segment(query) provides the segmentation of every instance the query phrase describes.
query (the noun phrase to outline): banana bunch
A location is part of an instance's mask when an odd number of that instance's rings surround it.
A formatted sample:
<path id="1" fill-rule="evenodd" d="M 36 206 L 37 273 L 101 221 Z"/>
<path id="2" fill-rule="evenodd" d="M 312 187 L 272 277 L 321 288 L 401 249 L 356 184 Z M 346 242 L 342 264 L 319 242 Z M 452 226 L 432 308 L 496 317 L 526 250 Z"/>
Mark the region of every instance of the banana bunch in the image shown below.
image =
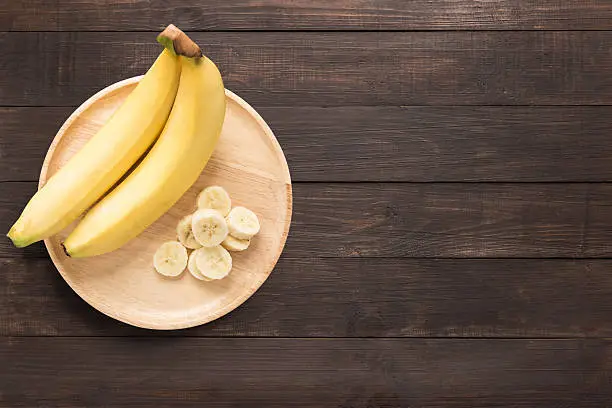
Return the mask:
<path id="1" fill-rule="evenodd" d="M 70 257 L 84 257 L 102 254 L 115 250 L 138 235 L 176 203 L 198 178 L 210 157 L 219 138 L 225 115 L 225 97 L 223 81 L 215 64 L 201 53 L 200 48 L 175 26 L 169 25 L 158 37 L 158 41 L 166 47 L 132 93 L 94 137 L 32 197 L 8 235 L 17 247 L 23 247 L 57 233 L 75 220 L 88 209 L 84 217 L 63 243 L 65 251 Z M 131 173 L 125 174 L 148 149 L 149 151 Z M 175 254 L 177 245 L 166 245 L 164 252 Z M 184 251 L 176 262 L 187 262 L 187 255 Z M 123 177 L 123 181 L 113 187 Z"/>
<path id="2" fill-rule="evenodd" d="M 178 241 L 169 241 L 162 244 L 154 254 L 153 263 L 157 272 L 164 276 L 171 277 L 177 277 L 187 268 L 193 277 L 199 280 L 206 281 L 222 279 L 228 275 L 232 268 L 232 258 L 228 251 L 243 251 L 249 247 L 251 240 L 260 230 L 260 224 L 256 214 L 244 207 L 231 207 L 231 200 L 226 190 L 219 186 L 209 186 L 199 194 L 197 202 L 198 210 L 180 220 L 177 226 L 177 235 Z M 192 249 L 191 254 L 187 255 L 187 249 Z"/>

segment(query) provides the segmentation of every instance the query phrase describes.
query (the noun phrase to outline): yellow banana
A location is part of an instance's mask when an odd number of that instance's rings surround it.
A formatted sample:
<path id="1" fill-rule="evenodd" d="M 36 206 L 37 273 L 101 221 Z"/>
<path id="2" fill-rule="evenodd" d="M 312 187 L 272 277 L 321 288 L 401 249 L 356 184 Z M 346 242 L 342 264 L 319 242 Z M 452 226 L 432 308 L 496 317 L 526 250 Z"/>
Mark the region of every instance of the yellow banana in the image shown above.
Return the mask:
<path id="1" fill-rule="evenodd" d="M 173 108 L 162 134 L 141 163 L 126 179 L 91 209 L 64 242 L 64 249 L 71 257 L 84 257 L 102 254 L 115 250 L 139 234 L 168 210 L 192 185 L 198 178 L 217 144 L 225 116 L 225 99 L 224 86 L 219 72 L 214 63 L 205 57 L 188 58 L 180 56 L 181 72 L 179 87 Z M 175 48 L 180 55 L 182 49 L 174 44 Z"/>
<path id="2" fill-rule="evenodd" d="M 57 233 L 75 220 L 111 188 L 130 168 L 151 145 L 159 135 L 170 113 L 177 92 L 180 73 L 180 63 L 177 56 L 171 51 L 164 49 L 142 80 L 104 126 L 31 198 L 17 221 L 12 227 L 8 234 L 16 247 L 23 247 Z"/>

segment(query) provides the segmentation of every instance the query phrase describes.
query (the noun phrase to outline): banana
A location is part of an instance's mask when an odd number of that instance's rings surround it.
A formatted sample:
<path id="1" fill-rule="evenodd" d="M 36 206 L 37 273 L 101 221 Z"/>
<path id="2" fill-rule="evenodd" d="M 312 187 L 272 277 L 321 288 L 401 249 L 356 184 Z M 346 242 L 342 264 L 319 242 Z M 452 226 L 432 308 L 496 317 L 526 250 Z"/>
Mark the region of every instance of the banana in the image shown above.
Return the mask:
<path id="1" fill-rule="evenodd" d="M 226 218 L 230 235 L 236 238 L 245 240 L 249 239 L 258 233 L 260 229 L 259 221 L 256 215 L 250 210 L 244 207 L 234 207 Z"/>
<path id="2" fill-rule="evenodd" d="M 231 256 L 227 250 L 220 246 L 217 246 L 208 248 L 204 247 L 196 251 L 196 264 L 201 274 L 205 277 L 214 280 L 222 279 L 228 275 L 232 268 L 232 260 Z"/>
<path id="3" fill-rule="evenodd" d="M 202 191 L 199 195 L 197 201 L 198 208 L 203 209 L 213 209 L 219 211 L 223 217 L 227 216 L 231 208 L 231 200 L 229 195 L 226 190 L 219 186 L 209 186 Z"/>
<path id="4" fill-rule="evenodd" d="M 169 277 L 177 277 L 183 272 L 187 265 L 188 259 L 186 250 L 178 241 L 169 241 L 162 244 L 157 250 L 154 255 L 153 264 L 159 274 Z"/>
<path id="5" fill-rule="evenodd" d="M 230 251 L 238 252 L 246 250 L 250 244 L 250 239 L 239 239 L 232 236 L 229 234 L 221 244 L 224 248 Z"/>
<path id="6" fill-rule="evenodd" d="M 179 222 L 177 226 L 177 236 L 179 240 L 186 248 L 193 249 L 197 249 L 202 246 L 195 238 L 192 231 L 192 219 L 193 213 L 182 218 Z"/>
<path id="7" fill-rule="evenodd" d="M 57 233 L 75 220 L 111 188 L 130 168 L 151 145 L 160 134 L 171 110 L 177 92 L 181 65 L 177 56 L 170 51 L 164 49 L 140 82 L 105 125 L 31 198 L 19 218 L 7 234 L 16 247 L 23 247 Z"/>
<path id="8" fill-rule="evenodd" d="M 144 159 L 132 173 L 91 209 L 64 242 L 65 252 L 73 257 L 84 257 L 102 254 L 115 250 L 138 235 L 176 203 L 197 179 L 204 168 L 218 141 L 223 123 L 226 108 L 224 86 L 219 71 L 212 61 L 202 56 L 199 48 L 174 26 L 169 26 L 160 36 L 159 40 L 180 54 L 181 67 L 180 82 L 174 105 L 162 134 Z"/>
<path id="9" fill-rule="evenodd" d="M 199 280 L 206 281 L 210 281 L 213 279 L 208 278 L 201 273 L 201 272 L 197 266 L 196 259 L 198 255 L 198 250 L 196 250 L 191 252 L 189 256 L 188 263 L 187 267 L 192 276 Z"/>
<path id="10" fill-rule="evenodd" d="M 193 214 L 192 219 L 192 231 L 196 240 L 201 246 L 208 247 L 213 247 L 220 244 L 228 235 L 228 227 L 225 219 L 218 211 L 210 209 L 200 209 Z"/>

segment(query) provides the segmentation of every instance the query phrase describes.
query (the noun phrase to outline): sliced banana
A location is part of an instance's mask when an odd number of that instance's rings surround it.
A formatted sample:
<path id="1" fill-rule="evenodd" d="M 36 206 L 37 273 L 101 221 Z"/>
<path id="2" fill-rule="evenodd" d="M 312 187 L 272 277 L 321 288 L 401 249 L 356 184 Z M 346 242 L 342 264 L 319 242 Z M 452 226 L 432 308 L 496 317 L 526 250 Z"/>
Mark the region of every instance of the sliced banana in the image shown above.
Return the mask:
<path id="1" fill-rule="evenodd" d="M 219 211 L 224 218 L 230 212 L 231 206 L 231 200 L 229 195 L 226 190 L 219 186 L 209 186 L 202 191 L 199 195 L 197 201 L 198 208 L 203 209 L 213 209 Z"/>
<path id="2" fill-rule="evenodd" d="M 206 277 L 202 274 L 197 266 L 196 259 L 198 255 L 198 250 L 196 250 L 191 252 L 189 256 L 187 268 L 193 277 L 194 277 L 199 280 L 206 281 L 211 281 L 212 279 Z"/>
<path id="3" fill-rule="evenodd" d="M 193 214 L 192 219 L 192 232 L 197 242 L 204 247 L 213 247 L 220 244 L 225 239 L 228 234 L 228 226 L 226 221 L 222 215 L 218 211 L 210 209 L 200 209 Z"/>
<path id="4" fill-rule="evenodd" d="M 202 246 L 195 238 L 192 231 L 192 219 L 193 213 L 182 218 L 179 222 L 177 226 L 177 235 L 178 239 L 186 248 L 193 249 L 197 249 Z"/>
<path id="5" fill-rule="evenodd" d="M 187 266 L 188 258 L 186 249 L 178 241 L 170 241 L 162 244 L 155 253 L 153 261 L 155 269 L 162 275 L 169 277 L 175 277 L 180 275 Z"/>
<path id="6" fill-rule="evenodd" d="M 260 229 L 259 221 L 255 213 L 248 209 L 247 208 L 238 206 L 232 209 L 226 219 L 228 224 L 229 232 L 233 237 L 240 239 L 249 239 L 258 233 Z"/>
<path id="7" fill-rule="evenodd" d="M 221 244 L 223 247 L 229 251 L 235 251 L 237 252 L 246 250 L 250 244 L 250 239 L 239 239 L 232 236 L 229 234 Z"/>
<path id="8" fill-rule="evenodd" d="M 207 248 L 207 246 L 196 251 L 196 264 L 201 274 L 205 277 L 215 280 L 224 278 L 229 274 L 232 268 L 232 258 L 228 251 L 219 245 L 218 246 Z"/>

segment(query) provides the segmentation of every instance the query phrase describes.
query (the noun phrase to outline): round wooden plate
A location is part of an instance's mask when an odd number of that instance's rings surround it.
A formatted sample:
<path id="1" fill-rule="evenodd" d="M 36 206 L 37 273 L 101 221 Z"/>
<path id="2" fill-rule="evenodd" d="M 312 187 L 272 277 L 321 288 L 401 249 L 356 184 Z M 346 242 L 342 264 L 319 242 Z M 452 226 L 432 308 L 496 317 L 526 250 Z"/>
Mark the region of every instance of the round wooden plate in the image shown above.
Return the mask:
<path id="1" fill-rule="evenodd" d="M 292 210 L 292 191 L 289 171 L 282 149 L 269 127 L 253 108 L 231 91 L 226 90 L 227 110 L 220 140 L 212 157 L 197 182 L 168 212 L 136 238 L 118 250 L 104 255 L 81 259 L 71 259 L 65 255 L 60 245 L 72 227 L 44 241 L 52 260 L 62 276 L 74 291 L 89 304 L 106 315 L 135 326 L 153 329 L 181 329 L 207 323 L 224 315 L 239 306 L 261 286 L 273 269 L 283 249 L 289 229 Z M 246 251 L 233 254 L 233 268 L 227 279 L 211 282 L 204 282 L 194 279 L 187 270 L 177 279 L 164 278 L 154 271 L 152 263 L 153 253 L 162 242 L 176 239 L 176 225 L 180 218 L 194 211 L 197 194 L 207 185 L 221 185 L 230 193 L 233 205 L 243 205 L 253 210 L 260 218 L 261 230 Z M 136 85 L 142 77 L 135 77 L 114 84 L 95 94 L 72 114 L 57 133 L 47 153 L 40 176 L 39 188 L 100 128 Z"/>

